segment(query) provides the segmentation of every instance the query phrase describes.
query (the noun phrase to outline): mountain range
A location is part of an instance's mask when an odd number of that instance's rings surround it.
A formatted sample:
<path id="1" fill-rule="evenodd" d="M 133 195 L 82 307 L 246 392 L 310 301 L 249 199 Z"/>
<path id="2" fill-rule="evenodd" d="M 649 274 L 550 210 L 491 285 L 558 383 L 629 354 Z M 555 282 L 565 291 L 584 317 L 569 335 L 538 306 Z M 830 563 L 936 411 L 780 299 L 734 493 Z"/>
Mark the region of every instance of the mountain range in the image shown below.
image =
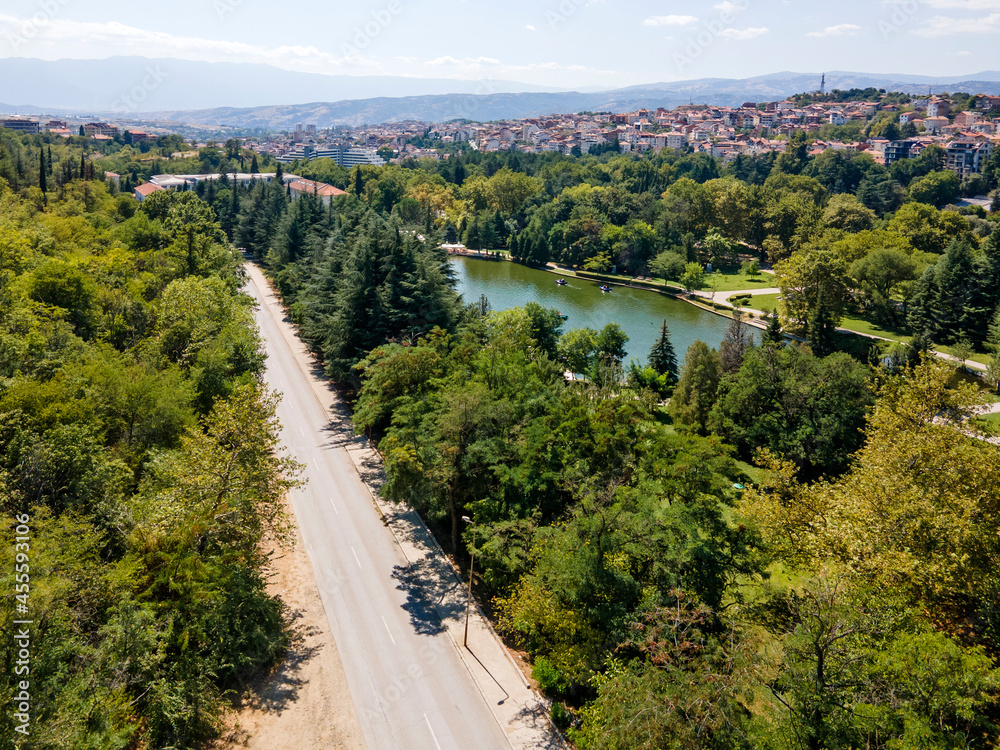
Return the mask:
<path id="1" fill-rule="evenodd" d="M 462 119 L 485 121 L 521 118 L 577 111 L 627 111 L 639 108 L 674 107 L 687 103 L 736 106 L 746 101 L 768 101 L 819 88 L 821 74 L 784 72 L 744 79 L 711 78 L 639 85 L 608 91 L 558 91 L 511 81 L 469 81 L 381 76 L 334 76 L 292 72 L 265 65 L 191 62 L 178 60 L 120 57 L 103 60 L 71 60 L 45 61 L 22 58 L 0 59 L 0 98 L 14 102 L 33 101 L 33 105 L 0 105 L 0 111 L 43 114 L 82 113 L 148 121 L 172 121 L 219 127 L 281 129 L 308 122 L 323 127 L 417 120 L 435 122 Z M 1000 71 L 988 71 L 966 76 L 937 77 L 833 71 L 826 73 L 826 89 L 875 88 L 919 94 L 953 91 L 1000 94 Z"/>

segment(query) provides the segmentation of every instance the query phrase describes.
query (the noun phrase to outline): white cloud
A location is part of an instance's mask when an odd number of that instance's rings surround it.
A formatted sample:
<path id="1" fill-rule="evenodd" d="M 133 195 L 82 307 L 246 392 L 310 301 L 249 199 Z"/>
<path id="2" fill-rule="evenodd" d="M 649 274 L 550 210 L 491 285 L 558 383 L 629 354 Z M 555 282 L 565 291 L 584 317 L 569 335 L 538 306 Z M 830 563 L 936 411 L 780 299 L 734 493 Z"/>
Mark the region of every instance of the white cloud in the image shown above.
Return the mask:
<path id="1" fill-rule="evenodd" d="M 727 0 L 727 1 L 719 3 L 712 7 L 721 14 L 734 15 L 746 9 L 748 3 L 735 3 Z"/>
<path id="2" fill-rule="evenodd" d="M 491 57 L 461 57 L 446 55 L 423 61 L 395 56 L 381 60 L 366 56 L 356 49 L 348 48 L 325 51 L 312 46 L 281 46 L 272 48 L 239 42 L 192 37 L 185 37 L 128 26 L 117 22 L 94 23 L 52 19 L 30 28 L 31 56 L 53 59 L 67 57 L 67 47 L 72 46 L 72 56 L 79 58 L 103 58 L 113 55 L 149 56 L 153 49 L 158 57 L 207 62 L 243 62 L 262 63 L 293 71 L 340 75 L 388 75 L 448 77 L 461 80 L 496 79 L 534 73 L 565 85 L 584 77 L 589 79 L 618 77 L 619 72 L 578 65 L 543 62 L 510 65 Z M 0 14 L 0 41 L 10 35 L 23 34 L 29 20 Z"/>
<path id="3" fill-rule="evenodd" d="M 720 35 L 725 38 L 737 40 L 749 40 L 770 33 L 769 29 L 765 27 L 753 27 L 741 30 L 732 28 L 722 31 Z"/>
<path id="4" fill-rule="evenodd" d="M 811 32 L 806 35 L 809 37 L 818 37 L 854 36 L 862 30 L 860 26 L 853 24 L 838 24 L 840 25 L 830 26 L 819 32 Z"/>
<path id="5" fill-rule="evenodd" d="M 74 45 L 81 57 L 106 57 L 110 54 L 148 56 L 155 49 L 158 56 L 209 62 L 253 62 L 269 64 L 289 70 L 336 73 L 362 73 L 380 71 L 381 65 L 353 50 L 343 51 L 338 55 L 310 46 L 282 46 L 271 48 L 239 42 L 180 36 L 133 27 L 116 22 L 99 23 L 52 19 L 42 23 L 0 14 L 0 34 L 13 38 L 30 33 L 30 44 L 59 51 L 65 45 Z M 90 53 L 83 55 L 81 47 Z"/>
<path id="6" fill-rule="evenodd" d="M 526 29 L 533 32 L 537 31 L 536 27 L 532 25 L 528 24 L 530 25 L 526 25 Z"/>
<path id="7" fill-rule="evenodd" d="M 646 18 L 641 24 L 645 26 L 687 26 L 698 22 L 698 17 L 688 15 L 669 15 L 665 16 L 657 16 Z"/>
<path id="8" fill-rule="evenodd" d="M 970 56 L 972 53 L 966 50 L 962 50 L 958 52 L 957 53 L 958 56 Z"/>
<path id="9" fill-rule="evenodd" d="M 923 27 L 916 29 L 913 33 L 918 36 L 929 37 L 948 36 L 966 34 L 984 34 L 1000 32 L 1000 13 L 995 13 L 981 18 L 957 18 L 942 16 L 937 16 L 929 19 Z"/>

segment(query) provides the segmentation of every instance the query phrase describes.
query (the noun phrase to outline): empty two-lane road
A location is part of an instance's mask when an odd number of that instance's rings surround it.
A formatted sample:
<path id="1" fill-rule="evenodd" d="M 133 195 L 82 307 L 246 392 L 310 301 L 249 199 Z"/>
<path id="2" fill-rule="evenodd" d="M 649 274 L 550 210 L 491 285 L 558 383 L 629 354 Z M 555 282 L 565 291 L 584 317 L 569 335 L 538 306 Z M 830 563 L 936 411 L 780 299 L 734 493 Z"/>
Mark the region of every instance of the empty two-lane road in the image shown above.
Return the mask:
<path id="1" fill-rule="evenodd" d="M 303 464 L 306 484 L 290 497 L 312 565 L 367 745 L 370 750 L 490 750 L 510 747 L 436 613 L 434 603 L 414 594 L 415 582 L 408 576 L 407 562 L 389 530 L 383 524 L 346 448 L 353 439 L 349 425 L 328 413 L 312 375 L 312 364 L 258 269 L 248 264 L 250 279 L 247 289 L 260 303 L 256 316 L 268 354 L 266 383 L 283 395 L 278 411 L 283 428 L 282 438 L 291 456 Z"/>

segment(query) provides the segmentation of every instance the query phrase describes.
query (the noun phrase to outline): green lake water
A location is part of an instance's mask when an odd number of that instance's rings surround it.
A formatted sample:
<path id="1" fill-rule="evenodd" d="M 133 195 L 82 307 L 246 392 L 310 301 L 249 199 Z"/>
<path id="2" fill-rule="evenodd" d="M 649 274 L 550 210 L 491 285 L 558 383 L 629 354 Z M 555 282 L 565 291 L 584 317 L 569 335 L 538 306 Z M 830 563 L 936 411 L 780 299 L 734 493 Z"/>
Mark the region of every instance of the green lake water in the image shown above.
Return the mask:
<path id="1" fill-rule="evenodd" d="M 629 337 L 626 362 L 632 357 L 644 362 L 658 335 L 662 322 L 666 320 L 679 361 L 683 361 L 687 349 L 696 339 L 716 348 L 720 345 L 728 325 L 728 320 L 685 303 L 654 292 L 615 286 L 610 294 L 599 292 L 600 283 L 582 279 L 568 278 L 567 286 L 556 285 L 557 275 L 514 263 L 457 257 L 450 260 L 457 279 L 457 289 L 466 302 L 476 302 L 484 293 L 493 309 L 501 310 L 519 306 L 534 301 L 545 307 L 555 308 L 568 317 L 563 330 L 587 327 L 599 330 L 609 322 L 619 323 Z"/>

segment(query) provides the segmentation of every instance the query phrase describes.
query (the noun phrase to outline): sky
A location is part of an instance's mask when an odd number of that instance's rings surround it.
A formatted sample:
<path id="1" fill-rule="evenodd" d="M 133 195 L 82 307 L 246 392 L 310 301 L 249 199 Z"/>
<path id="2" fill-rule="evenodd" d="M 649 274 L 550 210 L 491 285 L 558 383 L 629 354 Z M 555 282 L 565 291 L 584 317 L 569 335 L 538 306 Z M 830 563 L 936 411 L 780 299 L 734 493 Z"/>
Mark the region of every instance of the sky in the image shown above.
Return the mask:
<path id="1" fill-rule="evenodd" d="M 646 83 L 716 77 L 742 78 L 784 71 L 819 72 L 831 70 L 922 75 L 964 75 L 1000 67 L 1000 0 L 841 0 L 837 3 L 796 0 L 729 0 L 725 2 L 640 2 L 632 0 L 507 0 L 487 3 L 474 0 L 298 0 L 292 4 L 261 0 L 5 0 L 0 7 L 0 57 L 55 59 L 139 55 L 152 58 L 265 63 L 291 70 L 344 75 L 390 75 L 482 81 L 483 93 L 489 93 L 489 80 L 510 80 L 563 89 L 603 89 Z"/>

